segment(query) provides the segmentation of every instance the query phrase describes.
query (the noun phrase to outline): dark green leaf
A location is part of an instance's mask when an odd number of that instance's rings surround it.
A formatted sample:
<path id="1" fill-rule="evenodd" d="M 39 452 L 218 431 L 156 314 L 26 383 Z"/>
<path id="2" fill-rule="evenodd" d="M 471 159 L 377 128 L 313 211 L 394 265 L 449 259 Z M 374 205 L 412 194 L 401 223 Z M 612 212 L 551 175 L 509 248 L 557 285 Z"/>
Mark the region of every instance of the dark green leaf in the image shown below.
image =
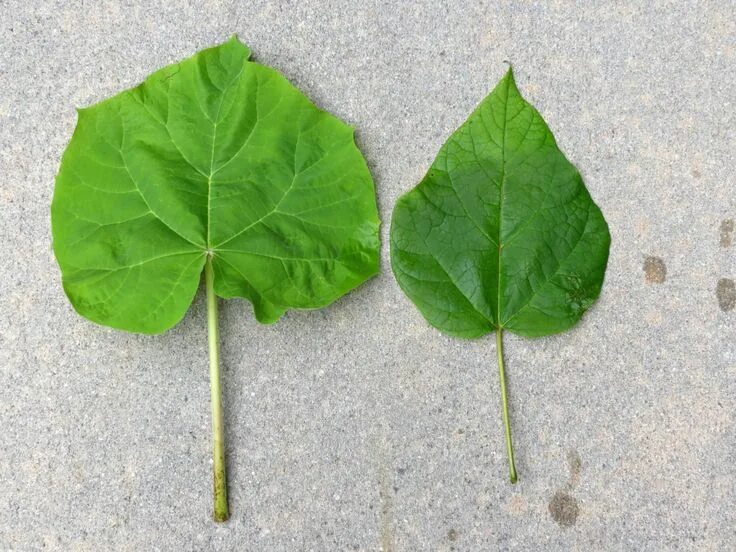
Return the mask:
<path id="1" fill-rule="evenodd" d="M 463 337 L 477 337 L 500 328 L 526 336 L 541 336 L 560 332 L 574 325 L 599 295 L 608 257 L 610 238 L 606 222 L 585 187 L 579 173 L 558 148 L 553 135 L 537 111 L 520 96 L 510 69 L 494 90 L 446 142 L 423 180 L 397 202 L 393 215 L 391 233 L 391 264 L 400 286 L 432 325 L 446 333 Z"/>

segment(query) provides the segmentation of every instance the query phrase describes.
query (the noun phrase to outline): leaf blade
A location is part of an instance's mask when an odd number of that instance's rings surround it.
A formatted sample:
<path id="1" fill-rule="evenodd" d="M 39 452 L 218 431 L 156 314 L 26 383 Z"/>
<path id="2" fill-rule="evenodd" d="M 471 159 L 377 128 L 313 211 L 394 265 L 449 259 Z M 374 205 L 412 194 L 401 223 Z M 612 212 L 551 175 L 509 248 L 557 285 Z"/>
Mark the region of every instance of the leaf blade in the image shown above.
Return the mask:
<path id="1" fill-rule="evenodd" d="M 140 85 L 80 111 L 77 127 L 62 159 L 52 203 L 53 244 L 67 294 L 80 314 L 99 323 L 131 331 L 159 334 L 183 318 L 198 287 L 206 255 L 214 255 L 215 291 L 221 297 L 240 297 L 250 300 L 260 322 L 274 322 L 290 308 L 319 308 L 332 302 L 378 272 L 378 218 L 373 183 L 350 127 L 317 107 L 275 70 L 249 61 L 250 50 L 235 38 L 155 72 Z"/>
<path id="2" fill-rule="evenodd" d="M 502 327 L 521 335 L 540 336 L 560 332 L 574 325 L 598 296 L 606 266 L 610 237 L 604 218 L 587 191 L 578 172 L 558 148 L 553 136 L 537 111 L 521 97 L 511 70 L 445 143 L 424 179 L 397 202 L 391 222 L 391 263 L 399 285 L 431 324 L 446 333 L 463 337 L 477 337 Z M 444 284 L 437 276 L 438 271 L 445 272 Z"/>

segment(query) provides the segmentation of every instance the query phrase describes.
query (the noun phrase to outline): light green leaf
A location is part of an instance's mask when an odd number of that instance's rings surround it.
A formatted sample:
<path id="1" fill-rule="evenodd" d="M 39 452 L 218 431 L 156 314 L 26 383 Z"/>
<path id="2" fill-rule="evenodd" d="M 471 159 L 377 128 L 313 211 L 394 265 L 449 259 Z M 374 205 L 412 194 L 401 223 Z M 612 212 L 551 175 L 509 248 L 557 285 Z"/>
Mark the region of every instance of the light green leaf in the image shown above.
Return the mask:
<path id="1" fill-rule="evenodd" d="M 72 139 L 62 158 L 52 206 L 54 248 L 68 297 L 80 314 L 98 323 L 134 332 L 159 333 L 176 324 L 188 310 L 200 281 L 207 254 L 212 254 L 216 295 L 226 298 L 241 297 L 253 302 L 256 317 L 262 322 L 274 322 L 288 309 L 313 309 L 330 303 L 378 272 L 378 222 L 373 181 L 353 138 L 353 129 L 317 107 L 275 70 L 250 61 L 250 50 L 234 37 L 227 42 L 155 72 L 139 86 L 78 112 L 79 120 Z"/>
<path id="2" fill-rule="evenodd" d="M 425 178 L 397 202 L 391 222 L 391 262 L 398 283 L 432 326 L 454 336 L 475 338 L 496 330 L 498 352 L 512 481 L 516 479 L 506 408 L 501 332 L 505 329 L 524 336 L 543 336 L 563 331 L 574 325 L 600 294 L 611 239 L 604 218 L 585 187 L 579 173 L 558 148 L 553 135 L 538 112 L 521 97 L 510 69 L 490 95 L 484 99 L 463 125 L 446 141 Z"/>

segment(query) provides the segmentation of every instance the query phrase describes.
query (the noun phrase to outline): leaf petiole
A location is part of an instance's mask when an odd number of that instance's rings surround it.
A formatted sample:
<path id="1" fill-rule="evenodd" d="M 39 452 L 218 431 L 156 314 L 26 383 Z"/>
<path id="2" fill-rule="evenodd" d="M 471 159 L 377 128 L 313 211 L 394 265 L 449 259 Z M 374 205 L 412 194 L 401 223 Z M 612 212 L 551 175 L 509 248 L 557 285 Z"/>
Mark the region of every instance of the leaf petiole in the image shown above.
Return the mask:
<path id="1" fill-rule="evenodd" d="M 218 522 L 226 521 L 229 517 L 225 460 L 223 422 L 219 362 L 219 338 L 217 300 L 214 290 L 214 273 L 212 265 L 212 254 L 207 254 L 205 269 L 205 279 L 207 303 L 208 338 L 210 374 L 213 453 L 213 476 L 214 520 Z"/>
<path id="2" fill-rule="evenodd" d="M 507 398 L 506 383 L 503 354 L 503 330 L 499 327 L 496 331 L 496 346 L 498 362 L 500 389 L 501 387 L 502 415 L 505 431 L 505 436 L 509 465 L 509 475 L 511 483 L 517 483 L 517 476 L 514 458 L 510 424 L 507 403 Z"/>

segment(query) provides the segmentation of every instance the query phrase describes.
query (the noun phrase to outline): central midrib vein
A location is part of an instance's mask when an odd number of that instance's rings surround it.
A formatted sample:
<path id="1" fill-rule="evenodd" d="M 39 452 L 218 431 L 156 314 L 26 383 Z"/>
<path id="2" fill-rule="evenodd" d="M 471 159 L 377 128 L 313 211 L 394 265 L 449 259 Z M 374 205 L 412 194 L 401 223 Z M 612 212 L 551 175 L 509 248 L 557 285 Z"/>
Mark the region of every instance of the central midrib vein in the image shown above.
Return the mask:
<path id="1" fill-rule="evenodd" d="M 241 68 L 236 75 L 222 90 L 221 97 L 213 123 L 213 131 L 211 153 L 209 176 L 207 178 L 207 220 L 206 253 L 210 255 L 214 254 L 211 242 L 211 193 L 212 181 L 214 174 L 214 162 L 217 131 L 221 111 L 225 97 L 231 86 L 239 79 L 243 72 L 248 62 L 246 58 L 243 63 Z"/>
<path id="2" fill-rule="evenodd" d="M 508 101 L 510 81 L 508 75 L 506 78 L 506 86 L 504 102 L 503 125 L 502 129 L 501 152 L 501 176 L 499 188 L 499 204 L 498 235 L 497 244 L 498 252 L 497 265 L 498 269 L 497 276 L 497 311 L 496 324 L 499 331 L 502 329 L 501 318 L 501 260 L 503 244 L 501 240 L 502 232 L 503 202 L 504 188 L 504 184 L 506 176 L 505 171 L 506 128 L 507 124 Z"/>
<path id="3" fill-rule="evenodd" d="M 207 192 L 207 232 L 206 243 L 208 252 L 212 250 L 210 235 L 211 217 L 211 187 L 214 170 L 214 160 L 216 137 L 220 111 L 224 102 L 224 91 L 213 123 L 213 132 L 211 153 L 210 168 L 207 184 L 208 189 Z"/>

